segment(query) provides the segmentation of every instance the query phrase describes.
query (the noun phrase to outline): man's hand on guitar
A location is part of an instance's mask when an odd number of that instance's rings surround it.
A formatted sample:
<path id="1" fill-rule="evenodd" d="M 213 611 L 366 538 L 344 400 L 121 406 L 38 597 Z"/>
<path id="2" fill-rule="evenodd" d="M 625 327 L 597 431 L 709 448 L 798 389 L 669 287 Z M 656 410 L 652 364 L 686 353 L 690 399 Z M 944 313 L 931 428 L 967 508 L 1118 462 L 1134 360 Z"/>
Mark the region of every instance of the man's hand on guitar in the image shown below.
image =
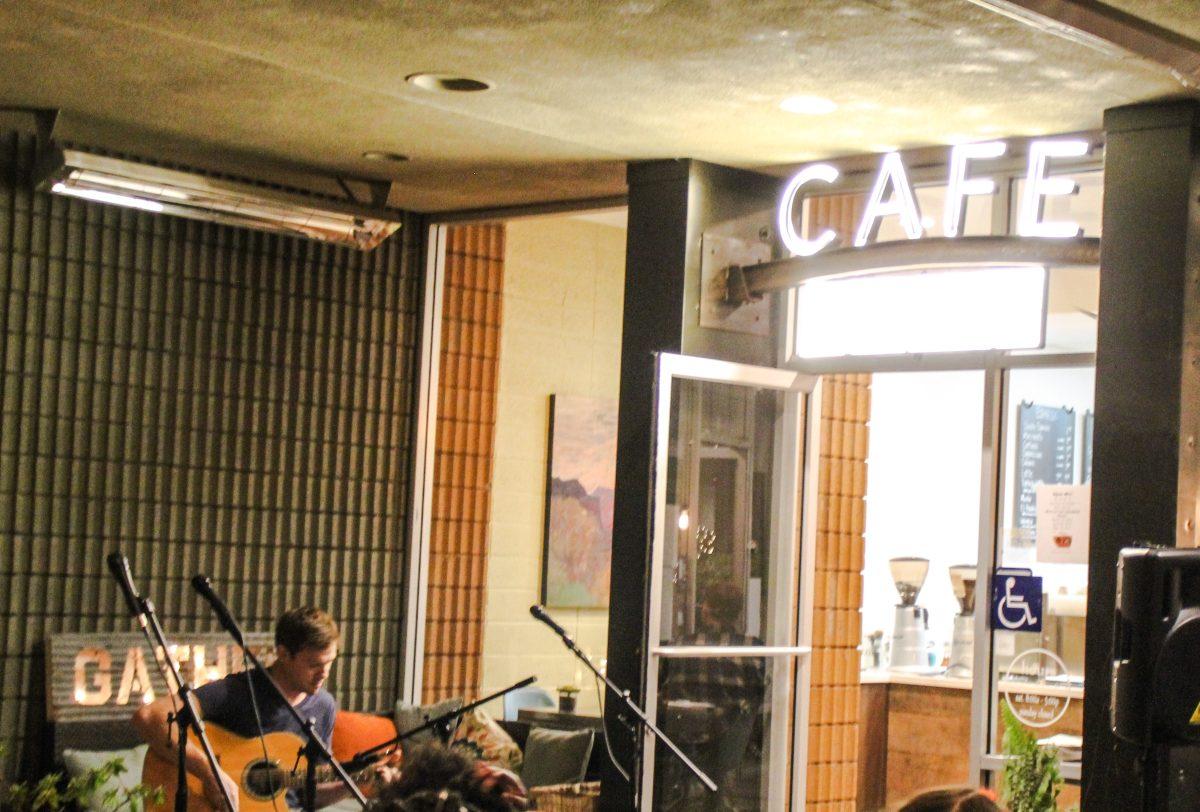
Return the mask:
<path id="1" fill-rule="evenodd" d="M 518 777 L 514 773 L 482 761 L 477 761 L 474 765 L 473 774 L 483 792 L 500 798 L 516 810 L 524 810 L 529 806 L 525 787 Z"/>
<path id="2" fill-rule="evenodd" d="M 373 790 L 375 787 L 393 782 L 399 779 L 401 773 L 402 753 L 398 749 L 385 754 L 370 768 L 366 783 L 368 788 Z"/>
<path id="3" fill-rule="evenodd" d="M 206 799 L 213 809 L 219 810 L 225 808 L 225 802 L 220 791 L 220 787 L 207 767 L 202 779 Z M 218 770 L 220 782 L 224 785 L 233 804 L 232 812 L 238 812 L 239 788 L 232 778 L 223 770 Z"/>

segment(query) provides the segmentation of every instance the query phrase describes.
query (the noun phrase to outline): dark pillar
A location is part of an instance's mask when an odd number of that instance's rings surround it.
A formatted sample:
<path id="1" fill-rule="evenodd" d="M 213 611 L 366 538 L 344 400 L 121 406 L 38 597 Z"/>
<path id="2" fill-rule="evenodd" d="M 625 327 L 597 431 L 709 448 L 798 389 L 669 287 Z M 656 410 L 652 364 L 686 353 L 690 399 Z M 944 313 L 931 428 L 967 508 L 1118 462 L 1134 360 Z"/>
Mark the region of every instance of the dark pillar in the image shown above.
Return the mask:
<path id="1" fill-rule="evenodd" d="M 654 420 L 655 352 L 684 353 L 761 364 L 773 363 L 773 345 L 770 339 L 699 327 L 702 237 L 707 229 L 749 217 L 752 233 L 771 224 L 780 179 L 689 160 L 634 163 L 628 170 L 628 223 L 612 555 L 611 595 L 607 651 L 609 675 L 641 704 L 647 616 L 652 480 L 651 464 Z M 621 705 L 610 696 L 606 701 L 606 720 L 615 756 L 638 780 L 640 735 L 635 741 L 616 719 Z M 633 806 L 634 789 L 608 764 L 603 779 L 601 805 L 603 809 L 628 810 Z"/>
<path id="2" fill-rule="evenodd" d="M 654 411 L 654 352 L 680 352 L 682 336 L 684 274 L 687 232 L 689 161 L 665 161 L 631 165 L 628 172 L 629 195 L 618 434 L 612 551 L 611 594 L 607 648 L 608 674 L 618 685 L 631 689 L 634 700 L 640 704 L 644 645 L 649 508 L 651 488 L 650 452 Z M 615 758 L 638 779 L 637 744 L 617 719 L 622 709 L 610 694 L 606 699 L 606 725 Z M 602 809 L 625 810 L 633 808 L 634 790 L 611 765 L 607 761 L 602 783 Z"/>
<path id="3" fill-rule="evenodd" d="M 1194 547 L 1196 539 L 1198 412 L 1200 408 L 1200 274 L 1197 135 L 1200 107 L 1193 101 L 1128 106 L 1105 111 L 1106 136 L 1103 224 L 1095 402 L 1095 420 L 1084 722 L 1083 809 L 1140 809 L 1142 782 L 1136 749 L 1118 742 L 1109 730 L 1111 632 L 1118 551 L 1139 541 Z"/>

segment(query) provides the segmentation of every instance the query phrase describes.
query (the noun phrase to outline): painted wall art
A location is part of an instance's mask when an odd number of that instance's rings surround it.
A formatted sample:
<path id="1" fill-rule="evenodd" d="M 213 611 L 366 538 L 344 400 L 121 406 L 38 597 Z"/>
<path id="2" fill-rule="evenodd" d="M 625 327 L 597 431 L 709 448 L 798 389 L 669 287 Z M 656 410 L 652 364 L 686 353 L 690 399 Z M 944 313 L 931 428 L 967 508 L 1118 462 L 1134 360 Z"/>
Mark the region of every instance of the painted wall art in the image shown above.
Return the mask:
<path id="1" fill-rule="evenodd" d="M 546 606 L 564 608 L 603 609 L 609 605 L 617 426 L 617 405 L 615 400 L 554 394 L 551 398 L 542 598 Z"/>

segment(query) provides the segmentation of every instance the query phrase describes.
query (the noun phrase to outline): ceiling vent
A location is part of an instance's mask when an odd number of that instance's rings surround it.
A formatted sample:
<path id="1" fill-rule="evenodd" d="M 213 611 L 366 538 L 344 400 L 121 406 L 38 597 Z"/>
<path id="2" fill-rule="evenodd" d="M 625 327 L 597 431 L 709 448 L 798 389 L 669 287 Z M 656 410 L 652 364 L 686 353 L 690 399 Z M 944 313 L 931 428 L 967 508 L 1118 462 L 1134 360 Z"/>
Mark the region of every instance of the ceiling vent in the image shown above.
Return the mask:
<path id="1" fill-rule="evenodd" d="M 48 150 L 39 175 L 40 186 L 54 193 L 189 218 L 309 238 L 370 251 L 400 227 L 396 212 L 367 208 L 331 199 L 289 192 L 248 183 L 94 154 L 75 149 L 55 148 Z"/>

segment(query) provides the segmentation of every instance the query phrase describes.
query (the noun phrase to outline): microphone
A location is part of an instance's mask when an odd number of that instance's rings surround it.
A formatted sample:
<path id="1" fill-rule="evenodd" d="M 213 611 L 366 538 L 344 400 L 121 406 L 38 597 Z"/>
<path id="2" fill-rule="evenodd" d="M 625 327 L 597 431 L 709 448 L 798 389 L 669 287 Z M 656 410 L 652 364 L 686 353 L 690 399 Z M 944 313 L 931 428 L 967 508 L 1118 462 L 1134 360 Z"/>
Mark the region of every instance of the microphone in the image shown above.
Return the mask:
<path id="1" fill-rule="evenodd" d="M 140 619 L 143 615 L 140 598 L 134 588 L 128 560 L 125 555 L 119 552 L 114 552 L 106 556 L 106 562 L 126 601 L 131 615 Z"/>
<path id="2" fill-rule="evenodd" d="M 237 643 L 244 648 L 244 642 L 242 632 L 226 606 L 219 596 L 217 596 L 208 577 L 202 574 L 197 574 L 191 580 L 192 587 L 210 606 L 216 615 L 221 626 L 228 631 Z"/>
<path id="3" fill-rule="evenodd" d="M 545 624 L 561 637 L 568 637 L 567 633 L 545 610 L 541 605 L 535 604 L 530 607 L 530 614 L 536 619 Z"/>

